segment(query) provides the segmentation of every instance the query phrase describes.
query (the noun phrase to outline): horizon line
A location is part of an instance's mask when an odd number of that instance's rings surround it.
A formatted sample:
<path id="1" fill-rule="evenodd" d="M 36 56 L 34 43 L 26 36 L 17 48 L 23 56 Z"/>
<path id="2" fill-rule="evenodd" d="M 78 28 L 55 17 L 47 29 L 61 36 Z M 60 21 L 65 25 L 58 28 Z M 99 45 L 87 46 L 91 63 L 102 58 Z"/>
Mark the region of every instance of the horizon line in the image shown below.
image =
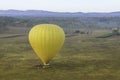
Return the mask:
<path id="1" fill-rule="evenodd" d="M 118 11 L 110 11 L 104 12 L 106 11 L 99 11 L 101 12 L 97 11 L 87 11 L 89 12 L 85 11 L 73 11 L 75 12 L 69 11 L 58 11 L 46 10 L 33 9 L 28 9 L 24 10 L 20 9 L 0 9 L 0 11 L 7 11 L 11 10 L 15 11 L 13 10 L 20 11 L 45 11 L 52 12 L 65 13 L 109 13 L 120 12 L 120 10 Z"/>

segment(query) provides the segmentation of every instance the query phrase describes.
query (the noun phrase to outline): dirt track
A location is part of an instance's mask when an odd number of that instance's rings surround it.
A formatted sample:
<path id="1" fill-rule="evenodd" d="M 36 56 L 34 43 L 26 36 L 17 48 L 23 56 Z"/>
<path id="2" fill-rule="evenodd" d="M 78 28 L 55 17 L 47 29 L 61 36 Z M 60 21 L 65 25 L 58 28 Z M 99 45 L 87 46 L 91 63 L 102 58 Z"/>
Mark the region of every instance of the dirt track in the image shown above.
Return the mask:
<path id="1" fill-rule="evenodd" d="M 12 35 L 6 36 L 1 36 L 0 38 L 12 38 L 16 37 L 27 36 L 24 34 L 16 34 Z"/>
<path id="2" fill-rule="evenodd" d="M 0 35 L 0 39 L 5 38 L 13 38 L 17 37 L 26 36 L 26 34 L 15 34 L 13 35 L 1 36 Z M 70 34 L 72 35 L 68 34 L 70 35 L 66 35 L 66 37 L 70 37 L 77 36 L 76 34 Z"/>

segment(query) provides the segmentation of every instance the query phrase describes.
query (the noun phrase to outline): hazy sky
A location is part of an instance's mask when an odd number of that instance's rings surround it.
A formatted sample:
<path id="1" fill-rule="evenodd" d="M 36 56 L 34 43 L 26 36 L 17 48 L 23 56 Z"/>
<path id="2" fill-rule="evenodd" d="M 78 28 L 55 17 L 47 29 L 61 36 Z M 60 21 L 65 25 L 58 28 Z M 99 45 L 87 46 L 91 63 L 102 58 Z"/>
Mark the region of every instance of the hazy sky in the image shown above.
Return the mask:
<path id="1" fill-rule="evenodd" d="M 66 12 L 107 12 L 120 11 L 120 0 L 0 0 L 0 10 L 14 9 L 21 10 L 46 10 L 51 11 Z"/>

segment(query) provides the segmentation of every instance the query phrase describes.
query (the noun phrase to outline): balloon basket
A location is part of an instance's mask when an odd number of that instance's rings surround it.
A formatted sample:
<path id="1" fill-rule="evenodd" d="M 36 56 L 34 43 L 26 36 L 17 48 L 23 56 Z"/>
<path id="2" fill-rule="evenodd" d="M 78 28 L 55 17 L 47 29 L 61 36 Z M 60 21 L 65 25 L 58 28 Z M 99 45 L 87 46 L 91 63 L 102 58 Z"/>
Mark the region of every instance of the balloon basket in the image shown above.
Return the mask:
<path id="1" fill-rule="evenodd" d="M 50 66 L 50 64 L 45 64 L 44 63 L 43 68 L 49 68 Z"/>

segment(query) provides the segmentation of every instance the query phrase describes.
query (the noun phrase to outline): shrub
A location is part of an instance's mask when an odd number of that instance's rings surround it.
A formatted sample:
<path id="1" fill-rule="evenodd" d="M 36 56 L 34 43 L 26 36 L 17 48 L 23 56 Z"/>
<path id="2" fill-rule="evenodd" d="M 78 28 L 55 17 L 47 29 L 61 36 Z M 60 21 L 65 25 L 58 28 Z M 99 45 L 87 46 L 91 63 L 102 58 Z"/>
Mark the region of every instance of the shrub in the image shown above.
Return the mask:
<path id="1" fill-rule="evenodd" d="M 113 36 L 113 33 L 108 33 L 106 34 L 100 35 L 95 38 L 105 38 Z"/>

